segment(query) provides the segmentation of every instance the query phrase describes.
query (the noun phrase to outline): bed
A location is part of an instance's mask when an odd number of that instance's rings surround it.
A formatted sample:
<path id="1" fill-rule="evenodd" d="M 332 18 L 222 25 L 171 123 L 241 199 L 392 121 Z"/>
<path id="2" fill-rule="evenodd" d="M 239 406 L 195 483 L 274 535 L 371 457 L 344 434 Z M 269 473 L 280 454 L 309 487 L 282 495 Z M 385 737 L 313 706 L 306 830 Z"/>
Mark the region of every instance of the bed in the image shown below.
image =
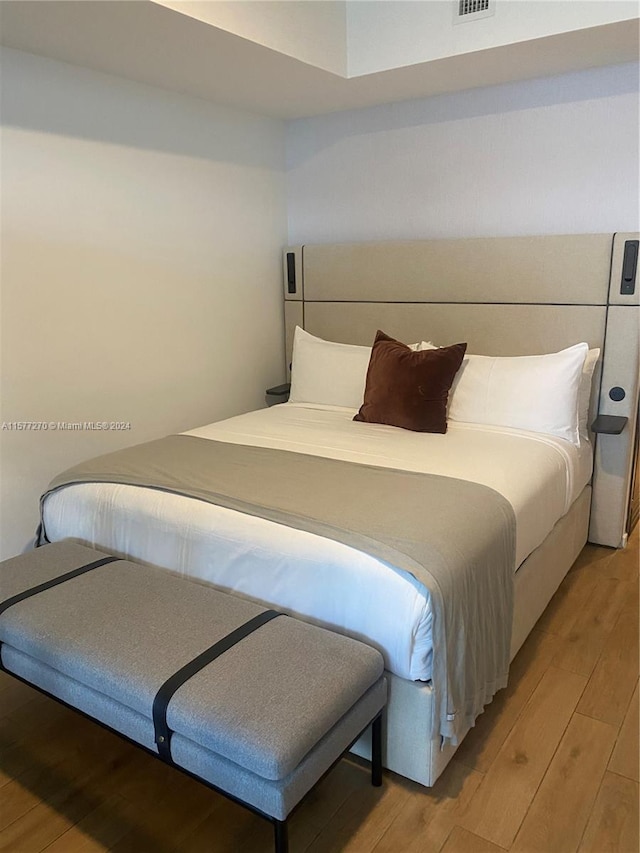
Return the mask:
<path id="1" fill-rule="evenodd" d="M 554 351 L 582 341 L 605 352 L 594 377 L 590 412 L 633 413 L 637 404 L 637 294 L 619 295 L 625 246 L 635 235 L 589 235 L 563 238 L 520 238 L 297 248 L 285 252 L 285 312 L 289 360 L 295 325 L 334 341 L 369 344 L 377 326 L 406 341 L 429 336 L 443 343 L 465 338 L 474 354 L 525 355 Z M 412 573 L 346 543 L 165 490 L 122 483 L 80 482 L 51 492 L 43 502 L 44 529 L 49 540 L 71 539 L 195 577 L 369 642 L 383 652 L 391 686 L 386 732 L 386 766 L 423 784 L 432 785 L 457 747 L 435 734 L 434 661 L 433 602 L 428 590 Z M 450 421 L 447 435 L 417 433 L 378 424 L 353 424 L 354 408 L 313 402 L 292 402 L 240 416 L 190 432 L 205 444 L 262 448 L 354 464 L 465 480 L 496 492 L 511 506 L 515 519 L 513 622 L 510 631 L 509 657 L 514 656 L 587 539 L 590 523 L 593 540 L 616 546 L 624 544 L 624 504 L 633 446 L 635 419 L 621 436 L 601 436 L 595 448 L 589 439 L 576 444 L 551 435 L 492 425 Z M 628 389 L 620 407 L 605 394 L 609 382 Z M 367 743 L 359 743 L 355 750 L 366 755 Z M 460 302 L 446 302 L 453 292 Z"/>

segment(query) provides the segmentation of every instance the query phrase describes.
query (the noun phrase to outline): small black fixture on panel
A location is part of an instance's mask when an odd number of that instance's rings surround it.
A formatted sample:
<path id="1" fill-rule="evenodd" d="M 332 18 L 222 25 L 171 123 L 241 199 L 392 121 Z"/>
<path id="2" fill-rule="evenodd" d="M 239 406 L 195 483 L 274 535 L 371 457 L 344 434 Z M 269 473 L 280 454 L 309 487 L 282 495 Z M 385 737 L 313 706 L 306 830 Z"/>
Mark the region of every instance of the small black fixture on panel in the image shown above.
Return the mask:
<path id="1" fill-rule="evenodd" d="M 288 252 L 286 256 L 287 272 L 287 290 L 288 294 L 296 294 L 295 254 L 292 252 Z"/>
<path id="2" fill-rule="evenodd" d="M 617 402 L 624 400 L 626 393 L 622 387 L 618 386 L 615 386 L 610 389 L 609 394 L 610 399 Z"/>
<path id="3" fill-rule="evenodd" d="M 635 292 L 635 281 L 638 258 L 638 249 L 640 240 L 629 240 L 625 241 L 620 292 L 621 295 L 633 295 Z"/>

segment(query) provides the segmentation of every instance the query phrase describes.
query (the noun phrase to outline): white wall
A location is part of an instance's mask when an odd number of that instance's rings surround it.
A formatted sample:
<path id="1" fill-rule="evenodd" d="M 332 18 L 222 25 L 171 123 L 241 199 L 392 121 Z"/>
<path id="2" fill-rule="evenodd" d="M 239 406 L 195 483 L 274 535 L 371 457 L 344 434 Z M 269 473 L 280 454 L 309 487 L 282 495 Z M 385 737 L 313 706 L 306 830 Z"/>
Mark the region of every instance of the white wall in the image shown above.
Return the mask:
<path id="1" fill-rule="evenodd" d="M 85 458 L 264 405 L 264 388 L 283 380 L 281 280 L 281 247 L 285 240 L 284 129 L 282 122 L 254 116 L 16 51 L 4 51 L 2 73 L 2 164 L 1 421 L 131 421 L 130 432 L 0 431 L 1 493 L 0 556 L 15 554 L 27 545 L 38 521 L 38 497 L 54 474 Z"/>
<path id="2" fill-rule="evenodd" d="M 454 23 L 455 0 L 428 0 L 424 3 L 413 0 L 353 0 L 347 3 L 347 47 L 349 76 L 361 75 L 490 48 L 635 18 L 638 14 L 638 3 L 633 0 L 494 0 L 494 14 L 488 17 Z M 637 29 L 637 20 L 628 24 Z"/>
<path id="3" fill-rule="evenodd" d="M 289 243 L 532 234 L 632 231 L 638 229 L 639 163 L 638 65 L 628 64 L 566 75 L 291 122 L 288 127 L 288 197 Z"/>
<path id="4" fill-rule="evenodd" d="M 299 2 L 291 0 L 188 0 L 153 0 L 159 4 L 310 64 L 337 74 L 347 75 L 347 32 L 345 0 L 306 0 Z"/>

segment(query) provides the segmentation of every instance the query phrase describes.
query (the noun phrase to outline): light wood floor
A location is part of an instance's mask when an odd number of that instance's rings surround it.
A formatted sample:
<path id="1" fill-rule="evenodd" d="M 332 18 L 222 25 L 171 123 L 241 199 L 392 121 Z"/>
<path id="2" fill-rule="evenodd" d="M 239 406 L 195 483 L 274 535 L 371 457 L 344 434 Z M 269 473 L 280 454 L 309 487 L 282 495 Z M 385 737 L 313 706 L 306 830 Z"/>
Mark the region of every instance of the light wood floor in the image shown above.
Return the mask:
<path id="1" fill-rule="evenodd" d="M 510 684 L 484 714 L 434 788 L 426 789 L 387 772 L 382 790 L 370 787 L 365 764 L 343 760 L 291 819 L 291 853 L 330 851 L 390 853 L 499 853 L 504 850 L 549 853 L 638 853 L 638 532 L 625 552 L 587 546 L 512 666 Z M 94 853 L 108 850 L 120 853 L 255 853 L 273 849 L 270 825 L 5 675 L 0 679 L 0 850 L 15 853 Z"/>

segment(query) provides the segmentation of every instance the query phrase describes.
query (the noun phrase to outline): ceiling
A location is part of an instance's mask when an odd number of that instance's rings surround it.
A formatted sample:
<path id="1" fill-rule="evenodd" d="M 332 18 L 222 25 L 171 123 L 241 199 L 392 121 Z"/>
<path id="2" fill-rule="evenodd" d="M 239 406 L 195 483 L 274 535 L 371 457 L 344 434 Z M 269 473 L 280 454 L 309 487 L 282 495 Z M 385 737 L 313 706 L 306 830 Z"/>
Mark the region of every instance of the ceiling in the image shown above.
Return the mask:
<path id="1" fill-rule="evenodd" d="M 289 119 L 387 103 L 637 60 L 639 50 L 637 21 L 623 21 L 471 52 L 348 79 L 147 0 L 132 2 L 77 2 L 5 0 L 0 3 L 0 42 L 7 46 L 193 96 L 271 116 Z"/>

